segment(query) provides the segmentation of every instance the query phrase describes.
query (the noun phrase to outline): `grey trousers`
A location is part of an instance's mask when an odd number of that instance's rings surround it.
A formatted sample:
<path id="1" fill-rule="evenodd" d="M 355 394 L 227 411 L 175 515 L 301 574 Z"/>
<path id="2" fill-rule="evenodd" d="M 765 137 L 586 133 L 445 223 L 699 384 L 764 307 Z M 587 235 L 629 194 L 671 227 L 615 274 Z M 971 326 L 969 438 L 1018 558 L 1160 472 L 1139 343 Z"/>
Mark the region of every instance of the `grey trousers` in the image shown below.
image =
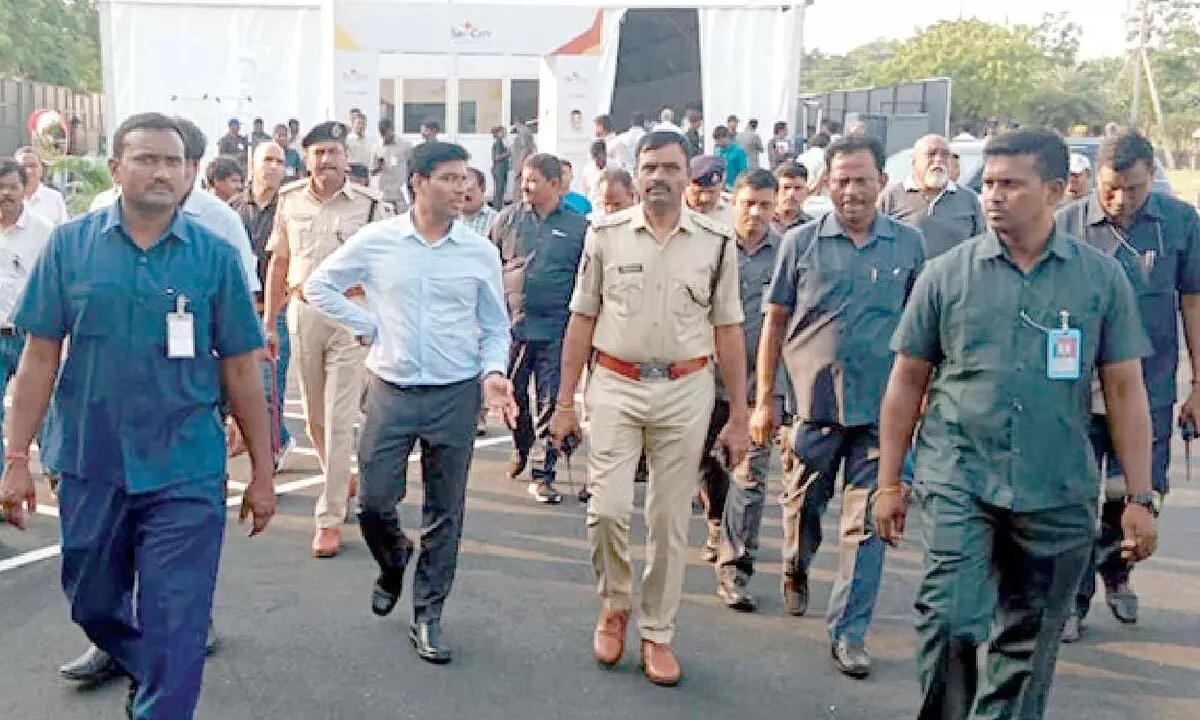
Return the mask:
<path id="1" fill-rule="evenodd" d="M 987 505 L 965 491 L 949 487 L 918 488 L 924 550 L 924 575 L 917 602 L 918 670 L 923 699 L 917 720 L 1041 720 L 1044 716 L 1060 642 L 1060 634 L 1091 552 L 1095 510 L 1085 505 L 1018 513 Z M 977 648 L 990 639 L 985 668 L 977 667 Z"/>
<path id="2" fill-rule="evenodd" d="M 407 493 L 408 456 L 419 441 L 424 495 L 421 528 L 421 547 L 413 583 L 414 619 L 419 622 L 439 621 L 443 605 L 453 583 L 464 516 L 465 494 L 481 397 L 481 384 L 478 378 L 443 386 L 398 387 L 371 375 L 368 386 L 365 419 L 359 445 L 361 527 L 365 541 L 381 569 L 381 582 L 386 584 L 402 571 L 413 546 L 401 530 L 397 506 Z"/>

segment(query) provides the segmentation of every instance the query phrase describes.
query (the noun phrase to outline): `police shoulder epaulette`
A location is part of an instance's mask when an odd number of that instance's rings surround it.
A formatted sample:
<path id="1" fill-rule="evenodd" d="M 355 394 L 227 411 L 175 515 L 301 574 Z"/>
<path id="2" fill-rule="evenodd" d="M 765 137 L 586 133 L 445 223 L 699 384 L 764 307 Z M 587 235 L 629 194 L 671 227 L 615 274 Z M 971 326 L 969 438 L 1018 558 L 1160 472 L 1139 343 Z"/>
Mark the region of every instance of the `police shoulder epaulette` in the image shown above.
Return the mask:
<path id="1" fill-rule="evenodd" d="M 596 230 L 612 227 L 625 224 L 631 221 L 638 210 L 638 205 L 618 212 L 604 215 L 591 222 L 591 227 Z"/>
<path id="2" fill-rule="evenodd" d="M 700 227 L 723 237 L 732 239 L 734 237 L 733 230 L 727 226 L 705 215 L 689 210 L 691 219 Z"/>
<path id="3" fill-rule="evenodd" d="M 282 186 L 279 191 L 281 193 L 288 193 L 307 187 L 308 183 L 308 178 L 302 178 L 293 181 Z"/>
<path id="4" fill-rule="evenodd" d="M 377 190 L 361 185 L 352 184 L 351 187 L 353 193 L 364 196 L 367 199 L 375 202 L 379 202 L 383 199 L 381 194 Z"/>

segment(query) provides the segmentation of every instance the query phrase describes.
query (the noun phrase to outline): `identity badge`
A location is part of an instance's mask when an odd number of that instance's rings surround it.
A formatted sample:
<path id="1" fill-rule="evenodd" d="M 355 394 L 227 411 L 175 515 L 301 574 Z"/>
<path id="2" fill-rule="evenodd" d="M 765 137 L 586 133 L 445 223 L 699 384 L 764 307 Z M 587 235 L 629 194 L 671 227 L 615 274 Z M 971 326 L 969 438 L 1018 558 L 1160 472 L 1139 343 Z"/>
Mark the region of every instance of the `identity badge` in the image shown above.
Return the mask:
<path id="1" fill-rule="evenodd" d="M 1047 378 L 1053 380 L 1078 380 L 1081 376 L 1081 332 L 1076 328 L 1050 330 L 1047 334 Z"/>
<path id="2" fill-rule="evenodd" d="M 186 310 L 187 297 L 181 294 L 176 297 L 176 311 L 167 314 L 167 351 L 169 359 L 195 359 L 194 316 Z"/>

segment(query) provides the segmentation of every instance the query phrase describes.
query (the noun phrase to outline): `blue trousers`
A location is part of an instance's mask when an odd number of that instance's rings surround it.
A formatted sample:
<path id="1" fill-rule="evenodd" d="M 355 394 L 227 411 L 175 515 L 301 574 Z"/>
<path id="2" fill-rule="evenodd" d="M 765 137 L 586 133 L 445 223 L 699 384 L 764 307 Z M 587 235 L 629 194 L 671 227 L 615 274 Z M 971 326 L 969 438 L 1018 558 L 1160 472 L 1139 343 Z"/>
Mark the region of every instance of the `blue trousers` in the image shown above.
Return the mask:
<path id="1" fill-rule="evenodd" d="M 510 352 L 509 377 L 512 382 L 518 410 L 517 422 L 512 434 L 517 454 L 529 458 L 533 480 L 543 484 L 554 483 L 557 455 L 557 451 L 549 437 L 549 423 L 553 415 L 559 385 L 562 345 L 560 340 L 552 341 L 513 341 Z M 536 413 L 532 407 L 529 391 L 532 382 L 536 396 Z"/>
<path id="2" fill-rule="evenodd" d="M 280 448 L 284 447 L 290 439 L 290 434 L 286 426 L 284 417 L 286 390 L 286 381 L 290 359 L 290 339 L 286 322 L 286 305 L 277 318 L 275 331 L 279 344 L 279 354 L 275 381 L 278 404 L 276 408 L 271 406 L 271 376 L 269 363 L 263 363 L 263 385 L 269 410 L 277 413 L 277 420 L 280 431 L 278 440 Z"/>
<path id="3" fill-rule="evenodd" d="M 870 498 L 877 484 L 879 448 L 878 428 L 873 425 L 850 427 L 801 423 L 796 426 L 793 447 L 796 462 L 800 463 L 799 472 L 784 473 L 784 488 L 781 500 L 784 531 L 783 568 L 784 575 L 805 577 L 822 541 L 821 519 L 834 492 L 839 468 L 844 464 L 844 478 L 839 552 L 841 557 L 838 574 L 830 598 L 827 619 L 831 639 L 835 641 L 843 637 L 851 644 L 863 644 L 872 617 L 884 566 L 885 544 L 874 531 L 871 516 Z"/>
<path id="4" fill-rule="evenodd" d="M 224 477 L 200 480 L 144 494 L 129 494 L 120 485 L 64 474 L 59 486 L 63 589 L 70 603 L 72 618 L 96 646 L 108 653 L 139 686 L 132 715 L 136 720 L 190 720 L 198 702 L 205 656 L 205 643 L 225 525 Z"/>

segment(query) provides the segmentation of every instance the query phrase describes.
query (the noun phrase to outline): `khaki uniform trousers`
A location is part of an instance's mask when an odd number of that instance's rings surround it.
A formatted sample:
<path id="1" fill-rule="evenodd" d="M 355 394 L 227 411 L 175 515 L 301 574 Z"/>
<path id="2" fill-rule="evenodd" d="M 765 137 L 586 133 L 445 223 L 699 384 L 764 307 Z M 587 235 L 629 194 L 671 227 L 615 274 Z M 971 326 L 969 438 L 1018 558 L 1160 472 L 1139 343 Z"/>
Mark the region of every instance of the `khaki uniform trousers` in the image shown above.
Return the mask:
<path id="1" fill-rule="evenodd" d="M 288 304 L 288 327 L 292 337 L 292 365 L 298 369 L 302 402 L 308 435 L 317 453 L 325 480 L 323 491 L 317 502 L 315 510 L 316 525 L 320 528 L 337 528 L 347 518 L 353 444 L 353 427 L 359 416 L 367 348 L 361 346 L 348 330 L 316 311 L 304 302 L 294 300 Z"/>
<path id="2" fill-rule="evenodd" d="M 588 384 L 586 402 L 591 425 L 588 465 L 591 496 L 587 517 L 594 570 L 605 607 L 619 611 L 632 608 L 633 581 L 629 543 L 629 525 L 634 503 L 634 478 L 643 448 L 648 459 L 650 479 L 646 487 L 645 516 L 648 529 L 646 559 L 640 609 L 640 637 L 658 643 L 672 642 L 686 566 L 691 503 L 716 393 L 712 365 L 677 380 L 632 380 L 599 366 L 593 368 Z"/>

